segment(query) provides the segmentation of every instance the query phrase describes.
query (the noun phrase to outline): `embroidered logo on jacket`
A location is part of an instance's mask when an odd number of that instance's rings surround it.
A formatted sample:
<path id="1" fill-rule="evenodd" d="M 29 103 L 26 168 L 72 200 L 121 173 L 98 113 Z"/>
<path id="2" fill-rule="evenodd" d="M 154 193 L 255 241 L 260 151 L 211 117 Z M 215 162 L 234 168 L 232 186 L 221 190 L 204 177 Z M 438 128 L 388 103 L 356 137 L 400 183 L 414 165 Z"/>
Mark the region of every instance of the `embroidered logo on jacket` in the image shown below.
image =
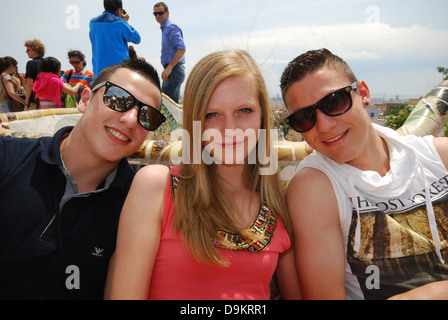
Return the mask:
<path id="1" fill-rule="evenodd" d="M 90 253 L 94 256 L 99 257 L 103 257 L 103 254 L 102 254 L 104 250 L 104 249 L 96 247 L 94 248 L 94 252 Z"/>

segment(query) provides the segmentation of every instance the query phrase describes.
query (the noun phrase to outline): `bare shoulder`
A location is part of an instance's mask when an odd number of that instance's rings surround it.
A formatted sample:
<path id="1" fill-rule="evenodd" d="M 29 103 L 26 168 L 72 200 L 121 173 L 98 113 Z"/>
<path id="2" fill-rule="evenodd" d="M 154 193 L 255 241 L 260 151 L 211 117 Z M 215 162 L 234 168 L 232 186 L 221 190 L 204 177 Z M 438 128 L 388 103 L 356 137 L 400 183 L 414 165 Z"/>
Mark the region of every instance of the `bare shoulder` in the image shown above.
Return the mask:
<path id="1" fill-rule="evenodd" d="M 297 173 L 293 178 L 290 183 L 287 190 L 287 194 L 290 194 L 296 191 L 304 192 L 306 194 L 321 190 L 330 189 L 332 190 L 332 186 L 330 180 L 327 175 L 323 172 L 317 169 L 313 168 L 304 168 Z M 321 192 L 318 193 L 321 194 Z"/>
<path id="2" fill-rule="evenodd" d="M 155 188 L 165 188 L 169 173 L 169 168 L 165 166 L 161 165 L 149 165 L 140 169 L 135 176 L 133 183 L 133 187 L 140 187 L 152 189 Z"/>
<path id="3" fill-rule="evenodd" d="M 286 196 L 288 207 L 292 219 L 303 219 L 309 222 L 314 219 L 326 219 L 330 223 L 337 223 L 339 226 L 339 217 L 337 200 L 330 180 L 326 174 L 318 169 L 310 168 L 304 168 L 295 175 L 288 186 Z"/>
<path id="4" fill-rule="evenodd" d="M 330 178 L 322 171 L 312 168 L 304 168 L 295 175 L 287 189 L 287 203 L 292 223 L 294 235 L 294 248 L 295 262 L 302 292 L 305 299 L 345 299 L 344 287 L 345 275 L 345 256 L 337 201 Z"/>
<path id="5" fill-rule="evenodd" d="M 446 168 L 448 169 L 448 138 L 444 137 L 436 137 L 438 138 L 434 138 L 434 145 L 436 149 Z"/>
<path id="6" fill-rule="evenodd" d="M 161 165 L 149 165 L 140 169 L 135 176 L 130 190 L 123 208 L 122 216 L 130 217 L 133 219 L 140 219 L 140 223 L 154 219 L 161 220 L 163 212 L 164 199 L 167 181 L 169 173 L 169 168 Z M 146 208 L 146 210 L 142 210 L 142 208 Z"/>

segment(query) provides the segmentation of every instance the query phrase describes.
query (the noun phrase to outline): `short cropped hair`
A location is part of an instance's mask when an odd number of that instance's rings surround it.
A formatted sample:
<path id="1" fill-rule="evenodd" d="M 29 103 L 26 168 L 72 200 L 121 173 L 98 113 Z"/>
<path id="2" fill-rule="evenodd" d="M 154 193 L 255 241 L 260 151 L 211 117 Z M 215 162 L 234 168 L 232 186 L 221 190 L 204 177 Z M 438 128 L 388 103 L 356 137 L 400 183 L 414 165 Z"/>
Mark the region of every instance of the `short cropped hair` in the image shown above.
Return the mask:
<path id="1" fill-rule="evenodd" d="M 103 5 L 104 3 L 104 8 L 107 12 L 108 11 L 114 12 L 119 9 L 123 9 L 122 1 L 120 0 L 104 0 Z"/>
<path id="2" fill-rule="evenodd" d="M 352 70 L 345 61 L 331 52 L 327 49 L 323 48 L 324 49 L 312 50 L 300 55 L 290 62 L 285 69 L 281 77 L 280 82 L 281 91 L 284 98 L 286 92 L 293 83 L 302 80 L 307 75 L 326 67 L 332 68 L 340 74 L 347 77 L 350 82 L 357 82 L 357 79 Z"/>
<path id="3" fill-rule="evenodd" d="M 159 2 L 155 4 L 153 8 L 155 8 L 161 6 L 164 8 L 165 12 L 168 12 L 169 10 L 167 4 L 163 2 Z"/>
<path id="4" fill-rule="evenodd" d="M 137 73 L 145 78 L 155 85 L 161 93 L 161 85 L 158 73 L 152 65 L 145 61 L 138 59 L 127 59 L 121 63 L 109 66 L 102 70 L 91 86 L 92 89 L 97 85 L 103 82 L 108 81 L 112 74 L 119 69 L 124 68 L 131 70 Z"/>

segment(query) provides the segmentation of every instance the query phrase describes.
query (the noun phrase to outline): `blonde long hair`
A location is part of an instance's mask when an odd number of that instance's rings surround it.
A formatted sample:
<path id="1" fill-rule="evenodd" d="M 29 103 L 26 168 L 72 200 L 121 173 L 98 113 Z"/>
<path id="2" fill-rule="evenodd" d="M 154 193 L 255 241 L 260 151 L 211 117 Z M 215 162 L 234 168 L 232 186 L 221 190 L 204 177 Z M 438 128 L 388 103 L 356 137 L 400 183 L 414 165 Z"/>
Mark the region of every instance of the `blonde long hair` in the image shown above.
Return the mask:
<path id="1" fill-rule="evenodd" d="M 201 158 L 200 163 L 193 162 L 193 153 L 198 152 L 202 155 L 202 140 L 198 143 L 193 143 L 192 139 L 183 139 L 183 150 L 192 150 L 189 161 L 184 161 L 180 165 L 181 172 L 175 197 L 175 208 L 176 212 L 173 227 L 176 235 L 179 229 L 184 243 L 198 261 L 208 264 L 216 264 L 225 267 L 229 262 L 220 256 L 213 243 L 211 237 L 219 230 L 240 234 L 244 230 L 237 229 L 235 219 L 233 201 L 219 182 L 215 164 L 206 165 Z M 253 81 L 258 91 L 258 96 L 262 112 L 261 129 L 266 129 L 266 139 L 260 139 L 257 144 L 257 148 L 265 148 L 265 154 L 269 156 L 271 140 L 269 133 L 271 128 L 271 111 L 265 83 L 260 70 L 250 55 L 242 50 L 215 52 L 205 57 L 195 65 L 186 83 L 183 106 L 183 127 L 193 138 L 193 121 L 200 121 L 202 134 L 207 107 L 211 96 L 217 86 L 224 80 L 230 77 L 243 75 L 247 76 Z M 259 193 L 261 198 L 276 215 L 280 216 L 286 228 L 290 232 L 290 228 L 284 196 L 284 192 L 277 173 L 270 175 L 260 175 L 260 169 L 267 165 L 262 165 L 258 156 L 255 164 L 245 164 L 244 174 L 247 188 L 252 191 Z M 258 146 L 263 140 L 266 145 Z M 194 150 L 194 146 L 201 150 Z"/>

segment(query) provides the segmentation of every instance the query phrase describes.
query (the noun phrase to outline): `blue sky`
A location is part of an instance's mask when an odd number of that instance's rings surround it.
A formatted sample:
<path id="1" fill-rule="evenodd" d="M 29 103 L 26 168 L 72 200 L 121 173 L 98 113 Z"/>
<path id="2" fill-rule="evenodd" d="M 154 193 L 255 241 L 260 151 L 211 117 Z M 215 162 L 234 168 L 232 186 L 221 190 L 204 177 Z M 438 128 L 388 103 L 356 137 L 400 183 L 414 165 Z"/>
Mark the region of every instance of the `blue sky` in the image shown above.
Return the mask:
<path id="1" fill-rule="evenodd" d="M 187 75 L 196 62 L 209 53 L 219 50 L 239 48 L 247 50 L 256 59 L 263 71 L 270 95 L 275 97 L 279 92 L 279 77 L 289 61 L 305 51 L 325 47 L 339 55 L 350 64 L 359 78 L 366 81 L 374 97 L 419 97 L 443 79 L 436 69 L 440 66 L 448 67 L 448 2 L 444 0 L 416 0 L 412 1 L 394 0 L 316 0 L 312 1 L 282 0 L 229 0 L 225 1 L 207 0 L 167 0 L 171 20 L 179 25 L 183 30 L 187 48 Z M 77 49 L 86 53 L 88 65 L 91 70 L 91 50 L 89 38 L 89 20 L 103 12 L 103 0 L 14 0 L 2 3 L 0 18 L 1 41 L 0 56 L 11 55 L 19 61 L 19 69 L 23 73 L 27 60 L 24 44 L 25 40 L 39 38 L 47 47 L 47 55 L 56 57 L 61 61 L 63 69 L 71 68 L 65 55 L 68 50 Z M 142 37 L 142 42 L 135 47 L 139 55 L 143 56 L 161 72 L 160 59 L 160 29 L 152 14 L 154 1 L 142 0 L 123 0 L 124 7 L 130 14 L 130 24 L 137 29 Z"/>

